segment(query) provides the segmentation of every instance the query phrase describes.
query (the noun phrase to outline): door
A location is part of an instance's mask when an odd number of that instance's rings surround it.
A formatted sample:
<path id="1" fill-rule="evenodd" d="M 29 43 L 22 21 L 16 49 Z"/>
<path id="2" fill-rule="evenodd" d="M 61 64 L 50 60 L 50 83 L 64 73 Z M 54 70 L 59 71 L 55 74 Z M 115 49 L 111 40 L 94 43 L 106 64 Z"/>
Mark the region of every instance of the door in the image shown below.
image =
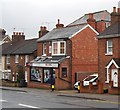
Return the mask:
<path id="1" fill-rule="evenodd" d="M 112 72 L 112 76 L 111 79 L 113 82 L 113 87 L 118 87 L 118 70 L 116 69 L 112 69 L 111 74 Z"/>

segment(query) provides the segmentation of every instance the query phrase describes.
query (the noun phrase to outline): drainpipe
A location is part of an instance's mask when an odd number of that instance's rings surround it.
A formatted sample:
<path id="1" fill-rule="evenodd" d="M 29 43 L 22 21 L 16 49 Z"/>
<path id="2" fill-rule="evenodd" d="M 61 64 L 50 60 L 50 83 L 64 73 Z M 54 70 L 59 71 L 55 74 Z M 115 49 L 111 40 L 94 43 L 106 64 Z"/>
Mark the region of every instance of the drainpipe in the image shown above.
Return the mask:
<path id="1" fill-rule="evenodd" d="M 71 39 L 69 39 L 70 41 L 70 50 L 71 48 L 70 53 L 70 66 L 71 70 L 69 71 L 71 71 L 70 76 L 71 88 L 72 90 L 72 43 Z"/>

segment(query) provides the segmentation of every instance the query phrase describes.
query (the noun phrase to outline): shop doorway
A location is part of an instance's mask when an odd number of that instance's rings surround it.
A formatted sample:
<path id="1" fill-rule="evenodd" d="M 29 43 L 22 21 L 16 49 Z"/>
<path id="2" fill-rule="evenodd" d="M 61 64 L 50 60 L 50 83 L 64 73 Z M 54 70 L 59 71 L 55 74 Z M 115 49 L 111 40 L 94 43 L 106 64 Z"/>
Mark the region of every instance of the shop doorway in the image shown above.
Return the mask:
<path id="1" fill-rule="evenodd" d="M 50 83 L 54 80 L 55 82 L 55 69 L 51 68 L 44 68 L 44 74 L 43 72 L 44 76 L 43 74 L 44 78 L 44 83 L 45 83 L 52 84 Z"/>

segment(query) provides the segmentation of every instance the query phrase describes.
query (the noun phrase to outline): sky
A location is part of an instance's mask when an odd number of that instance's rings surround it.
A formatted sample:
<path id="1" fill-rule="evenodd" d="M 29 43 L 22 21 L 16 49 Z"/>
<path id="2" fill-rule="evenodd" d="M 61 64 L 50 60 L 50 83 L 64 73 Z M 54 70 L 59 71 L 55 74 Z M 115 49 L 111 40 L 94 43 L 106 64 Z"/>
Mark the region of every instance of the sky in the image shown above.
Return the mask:
<path id="1" fill-rule="evenodd" d="M 40 26 L 46 26 L 49 31 L 56 27 L 55 26 L 57 22 L 57 19 L 60 19 L 60 22 L 64 24 L 65 26 L 69 24 L 82 16 L 87 13 L 95 12 L 99 11 L 106 10 L 111 13 L 114 6 L 117 7 L 118 7 L 118 3 L 120 0 L 0 0 L 0 28 L 4 28 L 6 30 L 7 34 L 11 36 L 13 32 L 13 31 L 17 32 L 24 32 L 26 36 L 26 39 L 34 38 L 38 37 L 38 31 L 40 30 Z"/>

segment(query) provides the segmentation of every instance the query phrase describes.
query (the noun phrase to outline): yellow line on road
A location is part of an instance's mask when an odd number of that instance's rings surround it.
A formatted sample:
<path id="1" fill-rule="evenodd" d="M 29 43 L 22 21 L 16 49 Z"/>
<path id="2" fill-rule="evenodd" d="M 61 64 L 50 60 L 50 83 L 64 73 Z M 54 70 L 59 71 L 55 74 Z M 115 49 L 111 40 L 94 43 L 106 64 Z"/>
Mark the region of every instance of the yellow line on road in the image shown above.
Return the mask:
<path id="1" fill-rule="evenodd" d="M 106 103 L 119 104 L 120 104 L 120 102 L 116 102 L 108 101 L 96 100 L 87 100 L 89 101 L 93 101 Z"/>

